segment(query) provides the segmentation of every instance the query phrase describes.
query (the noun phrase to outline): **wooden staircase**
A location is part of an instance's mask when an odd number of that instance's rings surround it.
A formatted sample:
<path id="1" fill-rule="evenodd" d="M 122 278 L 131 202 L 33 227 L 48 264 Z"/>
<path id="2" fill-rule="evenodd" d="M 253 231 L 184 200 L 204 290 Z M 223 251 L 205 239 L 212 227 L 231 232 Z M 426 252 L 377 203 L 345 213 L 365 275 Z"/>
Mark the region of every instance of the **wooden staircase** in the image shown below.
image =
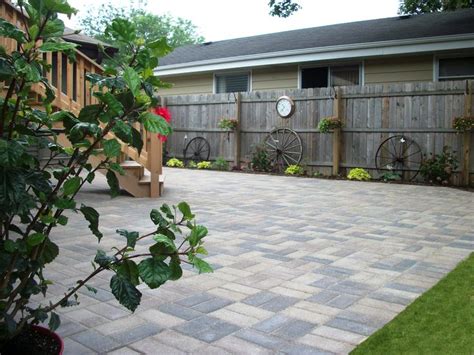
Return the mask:
<path id="1" fill-rule="evenodd" d="M 158 197 L 163 193 L 164 179 L 162 171 L 162 144 L 157 135 L 148 133 L 139 123 L 134 127 L 142 133 L 143 148 L 139 155 L 137 150 L 124 143 L 121 144 L 121 155 L 117 161 L 124 169 L 125 175 L 116 174 L 121 188 L 135 197 Z M 56 110 L 68 110 L 77 115 L 83 107 L 92 104 L 98 103 L 97 99 L 93 96 L 90 84 L 85 79 L 87 73 L 103 73 L 102 67 L 78 50 L 76 50 L 76 63 L 70 63 L 65 55 L 61 53 L 46 53 L 45 58 L 47 63 L 51 65 L 51 69 L 46 76 L 55 91 L 56 97 L 52 104 Z M 0 17 L 14 24 L 22 26 L 21 16 L 23 16 L 10 1 L 0 0 Z M 17 44 L 13 39 L 0 37 L 0 44 L 9 52 L 16 50 Z M 38 99 L 45 96 L 45 87 L 41 84 L 37 84 L 32 87 L 32 97 Z M 69 141 L 64 134 L 59 134 L 58 143 L 66 147 L 71 145 Z M 89 162 L 96 167 L 104 158 L 100 156 L 92 156 Z M 116 138 L 119 142 L 121 141 L 110 132 L 106 137 L 107 139 Z M 7 87 L 0 87 L 3 96 Z"/>

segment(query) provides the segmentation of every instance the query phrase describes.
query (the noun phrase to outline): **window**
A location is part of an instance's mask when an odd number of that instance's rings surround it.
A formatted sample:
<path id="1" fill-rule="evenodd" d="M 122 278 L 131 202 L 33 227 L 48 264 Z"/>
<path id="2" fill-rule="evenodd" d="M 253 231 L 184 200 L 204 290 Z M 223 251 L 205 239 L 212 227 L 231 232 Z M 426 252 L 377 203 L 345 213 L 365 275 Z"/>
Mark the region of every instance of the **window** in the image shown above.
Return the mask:
<path id="1" fill-rule="evenodd" d="M 333 86 L 344 86 L 359 85 L 360 81 L 359 65 L 353 65 L 349 66 L 331 66 L 312 68 L 304 68 L 301 72 L 301 88 L 315 88 Z"/>
<path id="2" fill-rule="evenodd" d="M 68 59 L 65 54 L 61 54 L 61 59 L 62 71 L 61 76 L 62 74 L 61 81 L 61 91 L 65 94 L 69 94 L 67 93 L 68 85 L 68 69 L 67 65 Z"/>
<path id="3" fill-rule="evenodd" d="M 223 74 L 215 75 L 215 92 L 218 93 L 245 92 L 250 91 L 249 86 L 249 73 L 234 73 L 232 74 Z"/>
<path id="4" fill-rule="evenodd" d="M 465 57 L 463 58 L 449 58 L 439 59 L 439 67 L 438 78 L 440 81 L 445 80 L 460 80 L 465 79 L 474 78 L 474 57 Z"/>

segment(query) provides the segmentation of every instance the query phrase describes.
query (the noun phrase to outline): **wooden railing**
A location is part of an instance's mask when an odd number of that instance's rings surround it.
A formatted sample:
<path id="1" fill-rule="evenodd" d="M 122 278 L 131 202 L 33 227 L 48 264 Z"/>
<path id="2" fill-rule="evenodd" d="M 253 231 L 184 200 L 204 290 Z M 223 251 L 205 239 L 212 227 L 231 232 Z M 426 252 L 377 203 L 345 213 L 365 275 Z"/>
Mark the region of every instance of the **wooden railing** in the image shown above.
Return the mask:
<path id="1" fill-rule="evenodd" d="M 53 108 L 57 110 L 68 110 L 77 115 L 84 106 L 99 102 L 92 94 L 91 84 L 86 79 L 86 73 L 103 73 L 103 68 L 80 51 L 76 49 L 76 60 L 71 63 L 65 54 L 58 52 L 53 53 L 49 52 L 44 54 L 44 58 L 51 67 L 50 71 L 46 72 L 45 76 L 52 87 L 56 97 L 52 104 Z M 141 124 L 136 123 L 135 128 L 141 132 L 144 144 L 141 153 L 124 143 L 122 145 L 122 157 L 118 160 L 123 161 L 129 159 L 134 160 L 145 168 L 149 170 L 151 176 L 150 183 L 150 197 L 159 197 L 159 178 L 162 173 L 162 144 L 157 135 L 146 132 Z M 0 0 L 0 17 L 6 20 L 20 28 L 24 29 L 23 15 L 9 0 Z M 18 49 L 18 44 L 14 39 L 0 37 L 0 44 L 10 53 Z M 32 98 L 39 103 L 41 98 L 45 96 L 45 86 L 40 83 L 32 86 Z M 109 134 L 107 138 L 114 138 L 113 134 Z M 0 88 L 1 93 L 6 88 Z"/>

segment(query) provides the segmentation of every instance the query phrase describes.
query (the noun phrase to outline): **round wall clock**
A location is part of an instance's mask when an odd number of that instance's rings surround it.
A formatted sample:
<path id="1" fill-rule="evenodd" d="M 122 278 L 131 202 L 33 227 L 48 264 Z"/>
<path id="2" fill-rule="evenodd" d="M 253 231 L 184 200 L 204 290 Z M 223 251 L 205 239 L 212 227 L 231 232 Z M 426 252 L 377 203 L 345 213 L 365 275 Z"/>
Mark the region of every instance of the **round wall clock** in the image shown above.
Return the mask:
<path id="1" fill-rule="evenodd" d="M 283 118 L 289 118 L 295 111 L 295 104 L 293 100 L 290 97 L 286 96 L 282 96 L 277 100 L 276 105 L 276 109 L 279 116 Z"/>

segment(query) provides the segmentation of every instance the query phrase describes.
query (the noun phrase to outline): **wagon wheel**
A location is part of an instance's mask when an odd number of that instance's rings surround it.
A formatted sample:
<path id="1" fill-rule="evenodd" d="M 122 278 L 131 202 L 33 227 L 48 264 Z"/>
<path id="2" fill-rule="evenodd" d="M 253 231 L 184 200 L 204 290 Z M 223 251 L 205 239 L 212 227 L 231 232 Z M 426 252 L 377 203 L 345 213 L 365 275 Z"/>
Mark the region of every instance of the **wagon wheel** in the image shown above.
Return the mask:
<path id="1" fill-rule="evenodd" d="M 189 141 L 184 150 L 184 157 L 185 161 L 193 161 L 197 163 L 201 161 L 205 161 L 209 160 L 210 154 L 210 144 L 205 138 L 201 137 L 195 137 Z"/>
<path id="2" fill-rule="evenodd" d="M 420 146 L 413 140 L 401 135 L 397 135 L 384 140 L 377 149 L 375 161 L 376 167 L 379 173 L 383 174 L 389 172 L 397 174 L 403 179 L 408 177 L 411 181 L 418 175 L 422 162 L 423 155 Z"/>
<path id="3" fill-rule="evenodd" d="M 282 128 L 278 129 L 275 129 L 269 133 L 265 139 L 264 144 L 265 148 L 267 151 L 270 162 L 275 169 L 281 171 L 285 167 L 290 165 L 299 164 L 302 158 L 303 148 L 301 139 L 295 131 L 287 128 Z"/>

